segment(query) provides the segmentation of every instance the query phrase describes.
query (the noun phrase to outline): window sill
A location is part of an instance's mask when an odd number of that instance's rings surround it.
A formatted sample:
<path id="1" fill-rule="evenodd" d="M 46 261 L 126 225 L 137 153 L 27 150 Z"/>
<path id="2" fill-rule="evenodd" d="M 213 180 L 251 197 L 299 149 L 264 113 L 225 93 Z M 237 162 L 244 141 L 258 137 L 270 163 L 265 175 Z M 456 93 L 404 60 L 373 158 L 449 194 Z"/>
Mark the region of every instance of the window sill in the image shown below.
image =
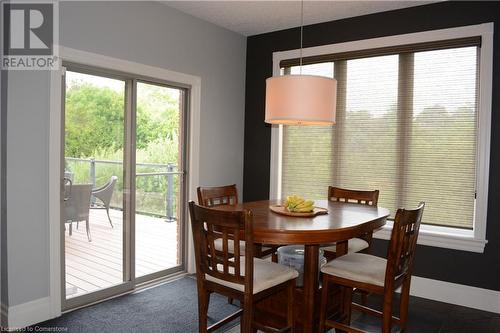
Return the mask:
<path id="1" fill-rule="evenodd" d="M 484 239 L 480 239 L 474 238 L 474 232 L 471 230 L 466 230 L 444 227 L 425 225 L 421 225 L 417 243 L 421 245 L 437 247 L 458 250 L 480 253 L 484 253 L 484 248 L 488 241 Z M 389 240 L 391 235 L 393 221 L 388 221 L 386 225 L 374 233 L 373 238 L 380 239 Z"/>

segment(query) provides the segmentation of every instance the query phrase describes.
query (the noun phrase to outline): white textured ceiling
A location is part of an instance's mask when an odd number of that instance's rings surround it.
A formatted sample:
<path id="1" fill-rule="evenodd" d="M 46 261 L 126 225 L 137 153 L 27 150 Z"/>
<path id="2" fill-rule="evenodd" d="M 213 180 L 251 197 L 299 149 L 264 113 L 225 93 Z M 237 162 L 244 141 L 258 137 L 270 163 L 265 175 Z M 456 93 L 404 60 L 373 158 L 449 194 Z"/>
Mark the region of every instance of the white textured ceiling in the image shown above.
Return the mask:
<path id="1" fill-rule="evenodd" d="M 290 28 L 300 26 L 301 1 L 161 1 L 166 5 L 191 15 L 247 36 Z M 305 0 L 304 5 L 304 25 L 306 25 L 368 14 L 421 5 L 438 1 L 400 1 L 396 0 L 390 1 L 319 1 Z"/>

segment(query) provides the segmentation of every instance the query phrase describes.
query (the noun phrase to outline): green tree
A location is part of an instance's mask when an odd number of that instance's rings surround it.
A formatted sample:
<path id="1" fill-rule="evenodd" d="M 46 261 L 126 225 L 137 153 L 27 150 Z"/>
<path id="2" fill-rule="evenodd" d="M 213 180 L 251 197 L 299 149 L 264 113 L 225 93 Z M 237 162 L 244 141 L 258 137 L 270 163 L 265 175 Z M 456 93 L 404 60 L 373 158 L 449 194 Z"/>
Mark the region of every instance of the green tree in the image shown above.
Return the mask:
<path id="1" fill-rule="evenodd" d="M 123 148 L 124 136 L 123 126 L 124 122 L 124 96 L 109 88 L 98 87 L 90 84 L 80 84 L 72 86 L 66 93 L 65 116 L 65 152 L 66 156 L 83 158 L 94 156 L 96 151 L 116 151 Z"/>
<path id="2" fill-rule="evenodd" d="M 78 83 L 71 86 L 66 93 L 65 155 L 71 157 L 86 158 L 91 157 L 104 158 L 123 150 L 124 140 L 124 94 L 106 87 L 100 87 L 87 83 Z M 152 85 L 139 84 L 136 120 L 136 148 L 143 152 L 139 154 L 146 159 L 142 162 L 177 163 L 179 118 L 179 100 L 169 94 L 166 88 Z M 168 145 L 163 149 L 158 149 L 158 145 Z M 154 152 L 161 153 L 162 156 L 155 156 Z M 166 156 L 164 152 L 169 152 Z"/>

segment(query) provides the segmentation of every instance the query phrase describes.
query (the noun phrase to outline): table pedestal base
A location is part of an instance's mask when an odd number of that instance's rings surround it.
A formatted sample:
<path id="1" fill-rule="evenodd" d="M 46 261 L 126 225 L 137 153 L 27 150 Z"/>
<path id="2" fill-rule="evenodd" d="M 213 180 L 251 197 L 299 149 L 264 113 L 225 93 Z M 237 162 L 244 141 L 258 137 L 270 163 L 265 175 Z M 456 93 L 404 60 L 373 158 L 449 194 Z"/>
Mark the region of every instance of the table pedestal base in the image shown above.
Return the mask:
<path id="1" fill-rule="evenodd" d="M 285 291 L 271 296 L 257 303 L 255 311 L 255 319 L 260 323 L 276 327 L 282 327 L 286 326 L 286 314 L 287 296 Z M 302 288 L 297 288 L 294 297 L 294 306 L 295 328 L 295 333 L 303 333 L 304 329 L 303 325 L 304 321 L 304 315 L 306 312 L 304 306 L 304 296 Z M 328 313 L 332 314 L 340 307 L 340 294 L 339 289 L 329 288 L 329 304 Z M 318 328 L 320 308 L 320 300 L 321 290 L 318 290 L 315 298 L 316 310 L 313 314 L 313 332 L 317 332 Z"/>

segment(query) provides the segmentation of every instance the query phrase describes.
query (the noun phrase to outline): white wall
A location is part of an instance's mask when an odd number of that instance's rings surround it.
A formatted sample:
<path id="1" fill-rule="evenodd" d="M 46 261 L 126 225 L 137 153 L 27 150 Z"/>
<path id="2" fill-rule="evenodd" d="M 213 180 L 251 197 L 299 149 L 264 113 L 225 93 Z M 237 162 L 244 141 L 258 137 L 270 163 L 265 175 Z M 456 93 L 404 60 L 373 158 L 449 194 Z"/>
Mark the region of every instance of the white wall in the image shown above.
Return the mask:
<path id="1" fill-rule="evenodd" d="M 244 93 L 246 41 L 244 37 L 182 13 L 156 2 L 62 2 L 60 6 L 60 42 L 64 46 L 194 75 L 201 77 L 201 108 L 200 185 L 235 183 L 242 189 L 244 112 Z M 49 73 L 27 71 L 9 73 L 8 82 L 7 131 L 7 230 L 9 307 L 45 297 L 49 295 L 48 204 L 47 194 L 49 121 Z"/>

